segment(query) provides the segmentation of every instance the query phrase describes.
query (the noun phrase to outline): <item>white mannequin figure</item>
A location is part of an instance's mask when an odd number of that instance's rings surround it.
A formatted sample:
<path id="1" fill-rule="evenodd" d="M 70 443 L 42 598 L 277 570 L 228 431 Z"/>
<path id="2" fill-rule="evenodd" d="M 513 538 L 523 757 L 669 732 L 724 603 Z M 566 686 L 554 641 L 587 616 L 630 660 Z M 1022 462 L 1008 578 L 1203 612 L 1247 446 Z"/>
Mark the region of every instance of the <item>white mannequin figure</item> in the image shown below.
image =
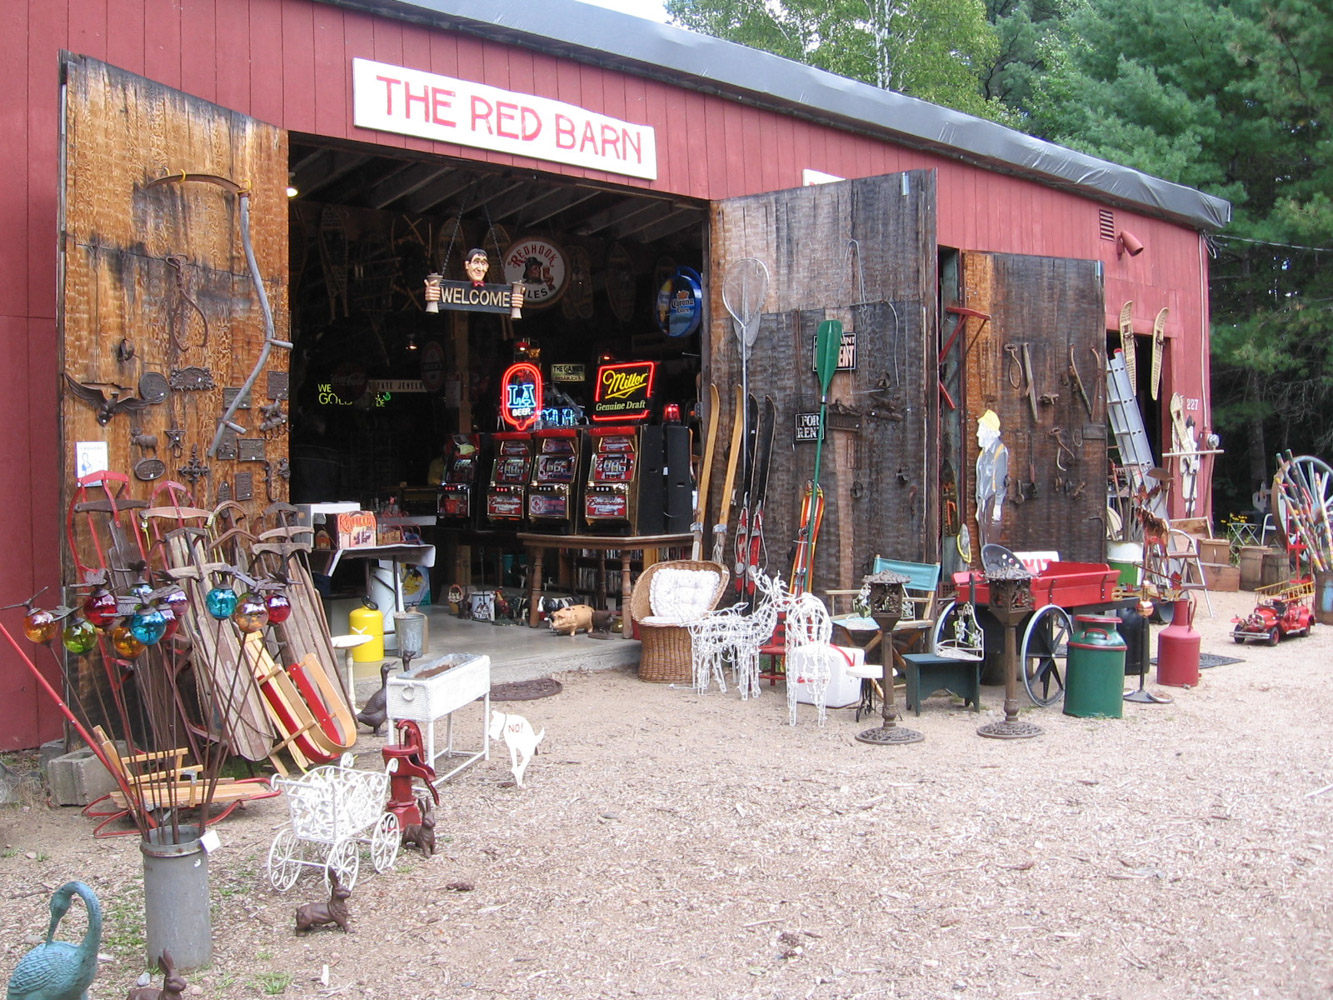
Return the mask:
<path id="1" fill-rule="evenodd" d="M 977 441 L 980 450 L 976 463 L 976 497 L 979 540 L 982 546 L 988 543 L 991 527 L 1002 522 L 1003 506 L 1008 484 L 1008 450 L 1001 438 L 999 417 L 991 410 L 987 410 L 978 418 Z"/>

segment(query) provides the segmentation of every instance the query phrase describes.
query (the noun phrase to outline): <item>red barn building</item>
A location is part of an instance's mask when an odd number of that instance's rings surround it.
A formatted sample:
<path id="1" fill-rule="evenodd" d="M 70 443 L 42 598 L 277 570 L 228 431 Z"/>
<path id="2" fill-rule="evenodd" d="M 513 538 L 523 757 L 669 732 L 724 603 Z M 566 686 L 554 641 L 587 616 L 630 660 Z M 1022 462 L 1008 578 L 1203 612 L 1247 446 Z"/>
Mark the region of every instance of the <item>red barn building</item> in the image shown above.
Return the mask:
<path id="1" fill-rule="evenodd" d="M 62 537 L 79 467 L 123 470 L 129 494 L 146 499 L 163 481 L 188 478 L 201 505 L 229 495 L 257 511 L 274 499 L 363 499 L 418 482 L 451 435 L 495 431 L 501 371 L 520 355 L 538 361 L 571 413 L 592 405 L 588 375 L 602 358 L 655 362 L 656 400 L 691 404 L 700 385 L 740 383 L 742 352 L 721 294 L 728 268 L 745 256 L 763 260 L 771 278 L 745 374 L 754 394 L 773 397 L 778 417 L 768 512 L 778 559 L 792 536 L 814 448 L 792 429 L 819 402 L 811 349 L 815 330 L 827 318 L 844 324 L 846 361 L 833 381 L 824 466 L 828 516 L 814 569 L 823 587 L 851 586 L 872 554 L 957 563 L 947 543 L 976 516 L 969 505 L 977 417 L 995 411 L 1009 446 L 1012 507 L 994 538 L 1016 548 L 1059 548 L 1067 558 L 1103 558 L 1108 457 L 1115 459 L 1102 369 L 1110 351 L 1139 341 L 1136 393 L 1154 458 L 1172 467 L 1172 407 L 1200 442 L 1210 430 L 1207 233 L 1228 223 L 1226 202 L 978 120 L 714 39 L 561 0 L 15 0 L 1 20 L 5 186 L 0 195 L 0 334 L 5 346 L 0 534 L 9 557 L 7 603 L 75 582 L 76 561 Z M 499 258 L 525 237 L 552 248 L 557 272 L 521 318 L 422 309 L 426 274 L 462 279 L 463 254 L 474 245 L 491 251 L 491 283 L 507 283 Z M 59 717 L 13 654 L 0 653 L 0 748 L 30 746 L 57 733 Z M 703 323 L 682 336 L 655 323 L 659 290 L 684 270 L 701 274 Z M 1208 516 L 1207 462 L 1194 496 L 1177 482 L 1172 513 Z M 259 364 L 267 327 L 251 274 L 262 274 L 277 345 Z M 249 383 L 254 402 L 243 419 L 227 392 Z M 461 575 L 471 571 L 470 538 L 449 548 Z M 721 466 L 714 472 L 709 518 L 721 500 Z M 733 412 L 724 404 L 719 439 L 726 442 Z"/>

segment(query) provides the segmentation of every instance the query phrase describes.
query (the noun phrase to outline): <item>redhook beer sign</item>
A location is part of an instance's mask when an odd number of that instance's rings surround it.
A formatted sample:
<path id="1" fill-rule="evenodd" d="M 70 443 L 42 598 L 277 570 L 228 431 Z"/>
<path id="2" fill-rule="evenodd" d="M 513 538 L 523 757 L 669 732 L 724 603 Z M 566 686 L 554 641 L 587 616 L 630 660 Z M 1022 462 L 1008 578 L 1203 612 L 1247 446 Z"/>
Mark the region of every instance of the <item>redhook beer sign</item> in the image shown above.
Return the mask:
<path id="1" fill-rule="evenodd" d="M 622 121 L 561 101 L 504 90 L 482 84 L 355 57 L 352 63 L 355 126 L 602 170 L 652 180 L 658 178 L 654 128 L 650 126 Z"/>

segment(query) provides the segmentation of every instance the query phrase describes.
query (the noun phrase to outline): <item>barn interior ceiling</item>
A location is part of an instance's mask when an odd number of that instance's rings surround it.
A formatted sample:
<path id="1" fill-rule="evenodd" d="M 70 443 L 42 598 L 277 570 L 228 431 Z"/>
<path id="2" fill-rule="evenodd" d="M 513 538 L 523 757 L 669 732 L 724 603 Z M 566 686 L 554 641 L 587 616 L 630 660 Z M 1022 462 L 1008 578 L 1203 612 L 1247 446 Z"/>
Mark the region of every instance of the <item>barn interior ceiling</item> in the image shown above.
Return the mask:
<path id="1" fill-rule="evenodd" d="M 637 191 L 631 193 L 612 184 L 576 181 L 535 171 L 364 145 L 334 145 L 324 138 L 290 134 L 291 175 L 300 199 L 410 215 L 481 218 L 516 231 L 544 230 L 582 238 L 650 243 L 666 241 L 702 250 L 702 232 L 707 219 L 707 203 Z"/>

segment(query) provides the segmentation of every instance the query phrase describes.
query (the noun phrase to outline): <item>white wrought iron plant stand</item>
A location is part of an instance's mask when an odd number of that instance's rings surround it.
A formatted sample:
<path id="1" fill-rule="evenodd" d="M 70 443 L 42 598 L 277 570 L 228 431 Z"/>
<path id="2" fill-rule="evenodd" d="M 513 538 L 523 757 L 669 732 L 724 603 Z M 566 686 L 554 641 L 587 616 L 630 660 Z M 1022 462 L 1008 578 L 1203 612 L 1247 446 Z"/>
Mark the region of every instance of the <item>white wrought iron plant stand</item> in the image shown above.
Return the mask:
<path id="1" fill-rule="evenodd" d="M 355 886 L 360 866 L 359 844 L 368 843 L 375 872 L 382 873 L 393 866 L 402 839 L 397 815 L 385 811 L 389 780 L 387 772 L 355 769 L 352 754 L 344 754 L 339 763 L 319 766 L 296 778 L 273 777 L 272 787 L 285 793 L 290 821 L 276 835 L 269 850 L 267 869 L 270 883 L 281 892 L 292 888 L 303 867 L 322 868 L 326 887 L 330 886 L 329 872 L 336 873 L 340 884 L 350 890 Z"/>

